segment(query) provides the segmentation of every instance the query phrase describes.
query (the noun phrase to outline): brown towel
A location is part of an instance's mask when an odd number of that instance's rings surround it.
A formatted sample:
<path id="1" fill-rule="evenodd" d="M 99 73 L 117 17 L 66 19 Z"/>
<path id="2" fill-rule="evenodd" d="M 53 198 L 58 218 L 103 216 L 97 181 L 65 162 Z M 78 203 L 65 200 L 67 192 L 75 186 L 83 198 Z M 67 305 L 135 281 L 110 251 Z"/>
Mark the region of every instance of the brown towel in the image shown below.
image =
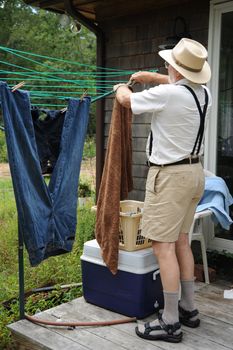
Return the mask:
<path id="1" fill-rule="evenodd" d="M 131 132 L 132 114 L 130 109 L 127 109 L 120 105 L 118 101 L 115 98 L 112 114 L 106 155 L 97 204 L 96 230 L 96 238 L 101 248 L 103 259 L 107 266 L 113 274 L 117 274 L 118 260 L 119 238 L 119 223 L 120 201 L 127 198 L 128 192 L 132 190 L 133 186 L 132 175 L 132 141 Z"/>

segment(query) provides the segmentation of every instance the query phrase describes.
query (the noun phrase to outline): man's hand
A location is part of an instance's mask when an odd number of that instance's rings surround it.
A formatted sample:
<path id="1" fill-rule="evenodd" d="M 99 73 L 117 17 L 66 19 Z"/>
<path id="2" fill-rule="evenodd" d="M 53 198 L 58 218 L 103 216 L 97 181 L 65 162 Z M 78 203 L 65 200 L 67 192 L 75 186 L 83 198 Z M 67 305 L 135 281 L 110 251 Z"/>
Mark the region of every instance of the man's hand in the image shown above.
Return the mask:
<path id="1" fill-rule="evenodd" d="M 144 71 L 141 71 L 137 72 L 131 75 L 131 79 L 138 83 L 145 84 L 149 84 L 153 82 L 154 78 L 154 73 L 152 72 Z"/>
<path id="2" fill-rule="evenodd" d="M 120 83 L 113 86 L 113 91 L 116 92 L 119 87 L 123 86 L 128 87 L 127 84 L 123 83 Z"/>
<path id="3" fill-rule="evenodd" d="M 160 74 L 156 72 L 140 71 L 133 74 L 132 73 L 131 79 L 138 83 L 145 84 L 166 84 L 170 81 L 168 81 L 168 76 L 166 75 Z"/>

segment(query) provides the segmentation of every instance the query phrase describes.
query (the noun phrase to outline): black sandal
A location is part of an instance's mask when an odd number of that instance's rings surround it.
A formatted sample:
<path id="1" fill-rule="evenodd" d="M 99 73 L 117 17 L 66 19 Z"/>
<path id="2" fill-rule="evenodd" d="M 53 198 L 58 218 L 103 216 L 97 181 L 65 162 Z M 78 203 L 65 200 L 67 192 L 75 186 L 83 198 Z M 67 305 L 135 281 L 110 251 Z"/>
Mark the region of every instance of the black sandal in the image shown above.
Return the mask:
<path id="1" fill-rule="evenodd" d="M 193 311 L 188 311 L 184 309 L 179 305 L 179 319 L 180 323 L 188 327 L 193 328 L 197 328 L 200 324 L 200 320 L 199 318 L 194 320 L 191 319 L 199 314 L 199 313 L 197 309 L 191 310 Z"/>
<path id="2" fill-rule="evenodd" d="M 135 328 L 135 331 L 138 336 L 144 339 L 151 340 L 162 340 L 167 342 L 176 343 L 181 342 L 183 334 L 182 332 L 175 334 L 176 330 L 180 330 L 181 326 L 179 322 L 176 323 L 172 325 L 167 324 L 163 321 L 161 316 L 159 316 L 159 325 L 157 326 L 151 326 L 149 322 L 145 323 L 144 325 L 145 329 L 143 333 L 139 331 L 138 327 Z M 156 334 L 152 335 L 151 332 L 158 330 L 162 330 L 166 332 L 167 333 Z"/>

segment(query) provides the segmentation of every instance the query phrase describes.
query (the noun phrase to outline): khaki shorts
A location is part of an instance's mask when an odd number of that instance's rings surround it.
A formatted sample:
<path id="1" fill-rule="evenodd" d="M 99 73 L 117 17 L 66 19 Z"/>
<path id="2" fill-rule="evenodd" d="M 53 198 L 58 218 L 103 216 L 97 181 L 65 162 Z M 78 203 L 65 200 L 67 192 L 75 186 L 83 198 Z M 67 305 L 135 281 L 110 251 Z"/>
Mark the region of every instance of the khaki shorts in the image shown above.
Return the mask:
<path id="1" fill-rule="evenodd" d="M 204 189 L 204 173 L 201 163 L 180 165 L 160 167 L 152 166 L 149 170 L 146 185 L 146 194 L 142 219 L 142 235 L 149 239 L 161 242 L 175 242 L 178 238 L 180 233 L 188 233 L 192 224 L 197 204 L 202 196 Z"/>

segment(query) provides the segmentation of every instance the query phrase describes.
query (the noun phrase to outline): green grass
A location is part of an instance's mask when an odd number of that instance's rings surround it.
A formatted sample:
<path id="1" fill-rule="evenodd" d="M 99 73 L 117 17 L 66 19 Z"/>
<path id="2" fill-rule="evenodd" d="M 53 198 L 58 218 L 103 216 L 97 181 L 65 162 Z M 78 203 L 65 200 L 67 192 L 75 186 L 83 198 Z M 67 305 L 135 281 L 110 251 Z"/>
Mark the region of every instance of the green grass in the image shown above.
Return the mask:
<path id="1" fill-rule="evenodd" d="M 86 206 L 78 209 L 78 221 L 75 244 L 71 253 L 49 258 L 36 267 L 30 267 L 26 250 L 24 255 L 25 273 L 25 291 L 29 291 L 34 288 L 49 285 L 57 285 L 57 289 L 49 293 L 32 294 L 27 300 L 26 305 L 26 312 L 33 314 L 37 311 L 42 311 L 79 296 L 83 291 L 79 288 L 73 288 L 65 291 L 60 289 L 59 285 L 81 282 L 81 276 L 80 255 L 81 257 L 84 242 L 94 237 L 94 231 L 95 215 L 90 210 L 92 203 L 90 203 Z M 12 349 L 10 334 L 6 326 L 11 323 L 17 320 L 19 316 L 18 293 L 18 246 L 17 213 L 12 185 L 10 180 L 0 179 L 0 349 Z M 11 300 L 11 302 L 3 303 L 3 302 Z"/>
<path id="2" fill-rule="evenodd" d="M 92 158 L 95 157 L 96 153 L 96 146 L 95 139 L 92 137 L 87 137 L 84 145 L 83 156 L 84 159 L 88 158 Z"/>
<path id="3" fill-rule="evenodd" d="M 94 158 L 96 155 L 96 145 L 95 138 L 90 136 L 87 136 L 84 144 L 83 157 L 85 159 L 90 158 Z M 3 163 L 8 162 L 7 150 L 5 138 L 5 134 L 1 129 L 0 131 L 0 163 Z"/>
<path id="4" fill-rule="evenodd" d="M 1 130 L 0 131 L 0 162 L 6 162 L 8 161 L 7 152 L 5 137 L 5 132 Z"/>

